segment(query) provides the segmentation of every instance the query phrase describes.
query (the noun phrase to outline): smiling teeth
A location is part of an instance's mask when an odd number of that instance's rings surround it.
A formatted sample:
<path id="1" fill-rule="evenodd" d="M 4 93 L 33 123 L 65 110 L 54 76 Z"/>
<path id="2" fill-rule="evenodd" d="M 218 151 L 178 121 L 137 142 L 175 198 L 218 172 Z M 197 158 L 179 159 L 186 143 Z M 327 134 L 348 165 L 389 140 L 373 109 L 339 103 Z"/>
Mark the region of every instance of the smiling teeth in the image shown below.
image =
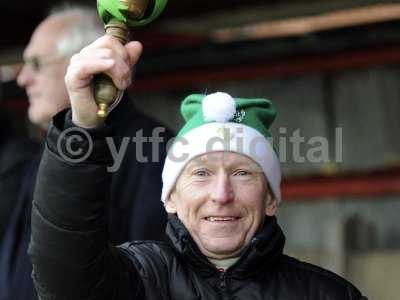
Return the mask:
<path id="1" fill-rule="evenodd" d="M 233 221 L 237 218 L 233 217 L 207 217 L 206 219 L 209 221 L 213 222 L 218 221 Z"/>

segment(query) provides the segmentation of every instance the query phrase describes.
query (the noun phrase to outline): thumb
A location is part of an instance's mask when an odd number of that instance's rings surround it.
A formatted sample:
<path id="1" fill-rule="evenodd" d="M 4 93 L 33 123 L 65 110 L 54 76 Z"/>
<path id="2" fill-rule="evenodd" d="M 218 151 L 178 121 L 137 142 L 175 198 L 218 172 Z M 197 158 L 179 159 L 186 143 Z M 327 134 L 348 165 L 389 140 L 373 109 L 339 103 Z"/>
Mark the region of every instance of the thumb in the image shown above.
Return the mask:
<path id="1" fill-rule="evenodd" d="M 132 68 L 137 63 L 142 53 L 143 49 L 143 47 L 141 43 L 137 41 L 133 41 L 126 44 L 125 47 L 129 55 L 130 63 Z"/>

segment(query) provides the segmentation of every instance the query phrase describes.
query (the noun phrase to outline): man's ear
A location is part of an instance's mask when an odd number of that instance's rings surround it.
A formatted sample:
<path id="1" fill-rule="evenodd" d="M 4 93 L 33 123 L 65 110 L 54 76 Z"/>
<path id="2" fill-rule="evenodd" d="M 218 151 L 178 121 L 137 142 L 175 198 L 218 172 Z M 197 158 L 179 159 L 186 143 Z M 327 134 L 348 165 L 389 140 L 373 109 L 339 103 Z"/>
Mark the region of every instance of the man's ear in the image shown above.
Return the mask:
<path id="1" fill-rule="evenodd" d="M 177 212 L 175 196 L 175 191 L 173 191 L 168 198 L 165 204 L 164 205 L 167 212 L 167 213 L 172 214 L 176 214 Z"/>
<path id="2" fill-rule="evenodd" d="M 273 196 L 271 192 L 268 192 L 267 195 L 266 216 L 273 216 L 276 214 L 278 205 L 277 202 L 277 201 L 274 196 Z"/>

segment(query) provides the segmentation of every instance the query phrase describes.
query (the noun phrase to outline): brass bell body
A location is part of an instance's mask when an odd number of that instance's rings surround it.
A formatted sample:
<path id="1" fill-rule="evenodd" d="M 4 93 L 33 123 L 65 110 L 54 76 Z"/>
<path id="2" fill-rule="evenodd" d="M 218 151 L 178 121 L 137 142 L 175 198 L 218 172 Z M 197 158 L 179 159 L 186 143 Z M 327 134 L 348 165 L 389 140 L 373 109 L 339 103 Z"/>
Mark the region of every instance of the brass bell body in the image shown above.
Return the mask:
<path id="1" fill-rule="evenodd" d="M 110 105 L 120 97 L 122 92 L 114 84 L 111 78 L 104 74 L 100 74 L 94 77 L 94 96 L 99 107 L 98 113 L 98 117 L 104 120 L 107 116 Z M 127 9 L 124 16 L 130 19 L 140 19 L 144 17 L 150 0 L 119 0 Z M 105 26 L 106 33 L 118 39 L 123 44 L 127 44 L 129 37 L 129 27 L 122 22 L 112 18 Z"/>

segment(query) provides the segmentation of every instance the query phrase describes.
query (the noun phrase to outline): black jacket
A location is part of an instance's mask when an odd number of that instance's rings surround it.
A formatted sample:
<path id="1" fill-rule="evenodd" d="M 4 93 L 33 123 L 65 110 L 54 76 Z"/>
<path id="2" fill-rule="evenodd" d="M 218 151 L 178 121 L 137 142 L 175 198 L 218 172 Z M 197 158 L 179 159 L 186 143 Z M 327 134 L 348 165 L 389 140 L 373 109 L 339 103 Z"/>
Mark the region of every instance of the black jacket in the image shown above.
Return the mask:
<path id="1" fill-rule="evenodd" d="M 159 200 L 161 196 L 161 177 L 162 163 L 165 157 L 167 139 L 173 135 L 167 130 L 163 133 L 164 143 L 160 144 L 158 155 L 160 162 L 148 163 L 141 163 L 136 160 L 136 146 L 132 139 L 140 129 L 143 136 L 151 136 L 153 129 L 161 126 L 161 124 L 137 111 L 128 99 L 124 99 L 116 108 L 109 119 L 112 124 L 113 137 L 118 151 L 124 138 L 131 141 L 127 143 L 126 154 L 119 170 L 111 175 L 111 186 L 110 191 L 114 198 L 119 200 L 108 204 L 106 209 L 110 226 L 108 226 L 108 235 L 111 242 L 117 244 L 133 239 L 154 239 L 159 240 L 163 238 L 167 216 Z M 13 151 L 7 151 L 7 155 L 2 156 L 7 164 L 2 165 L 11 167 L 3 168 L 6 172 L 1 172 L 2 169 L 0 165 L 0 192 L 6 191 L 12 201 L 8 201 L 10 208 L 5 214 L 10 216 L 5 229 L 4 239 L 0 244 L 0 300 L 36 300 L 37 296 L 31 278 L 32 267 L 27 252 L 31 229 L 31 206 L 38 165 L 41 154 L 36 148 L 36 158 L 29 163 L 28 168 L 24 170 L 24 176 L 17 176 L 16 159 L 28 147 L 12 147 Z M 144 143 L 143 148 L 143 154 L 150 160 L 153 153 L 150 143 Z M 7 200 L 0 195 L 0 202 Z M 69 178 L 62 178 L 63 183 Z M 146 203 L 142 203 L 142 199 L 146 199 Z M 63 117 L 65 112 L 58 115 Z M 13 162 L 12 167 L 9 162 Z"/>
<path id="2" fill-rule="evenodd" d="M 46 149 L 41 163 L 33 207 L 32 220 L 32 236 L 29 252 L 33 261 L 35 285 L 42 300 L 57 299 L 99 299 L 116 300 L 139 299 L 208 299 L 271 299 L 297 300 L 302 299 L 315 300 L 359 300 L 363 299 L 359 291 L 345 280 L 330 272 L 286 256 L 282 253 L 285 239 L 283 234 L 274 217 L 267 218 L 264 226 L 244 251 L 239 261 L 225 272 L 218 271 L 201 253 L 183 225 L 174 215 L 170 216 L 167 228 L 169 243 L 144 241 L 129 243 L 119 247 L 112 246 L 108 243 L 104 208 L 108 198 L 110 186 L 110 177 L 105 168 L 108 159 L 102 140 L 105 129 L 93 130 L 91 134 L 96 141 L 94 154 L 81 164 L 71 164 L 60 158 L 55 145 L 63 125 L 57 123 L 50 131 Z"/>

